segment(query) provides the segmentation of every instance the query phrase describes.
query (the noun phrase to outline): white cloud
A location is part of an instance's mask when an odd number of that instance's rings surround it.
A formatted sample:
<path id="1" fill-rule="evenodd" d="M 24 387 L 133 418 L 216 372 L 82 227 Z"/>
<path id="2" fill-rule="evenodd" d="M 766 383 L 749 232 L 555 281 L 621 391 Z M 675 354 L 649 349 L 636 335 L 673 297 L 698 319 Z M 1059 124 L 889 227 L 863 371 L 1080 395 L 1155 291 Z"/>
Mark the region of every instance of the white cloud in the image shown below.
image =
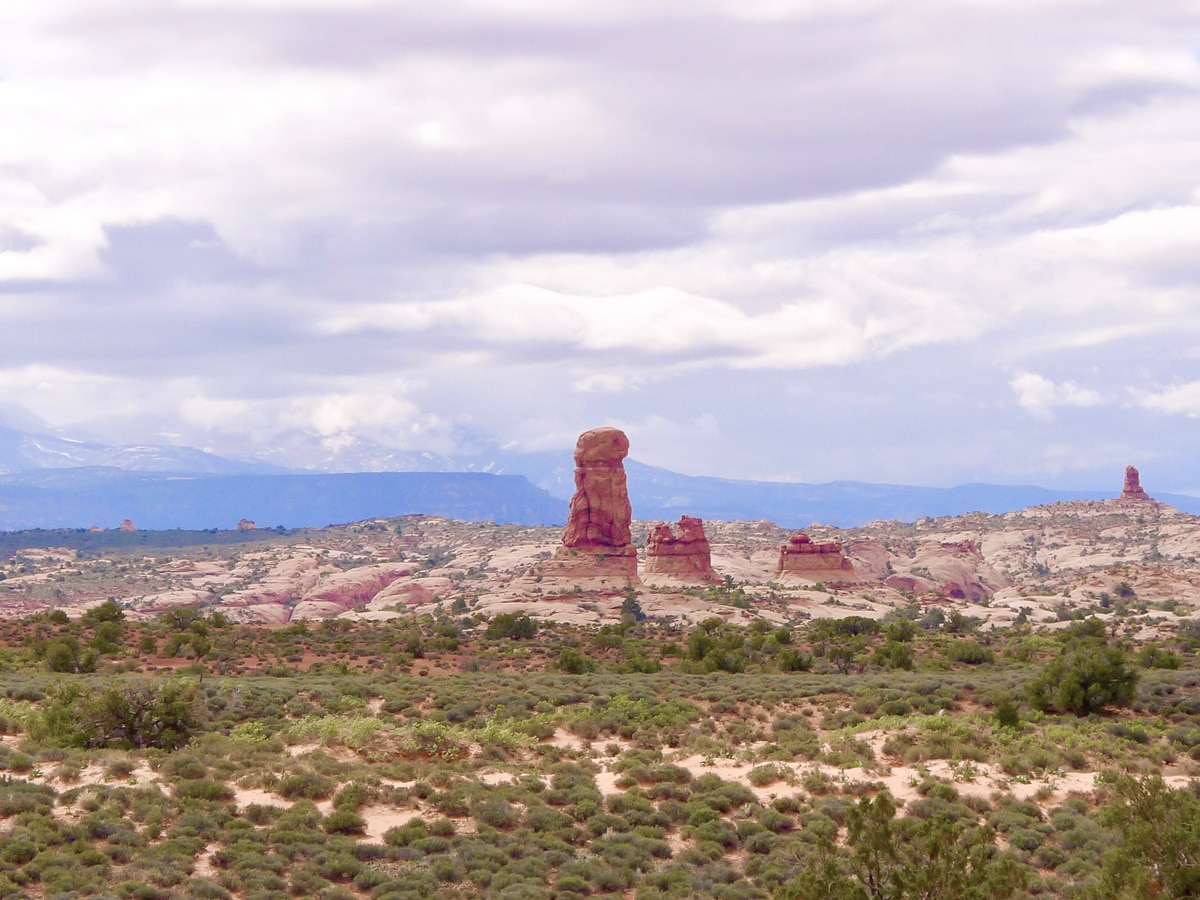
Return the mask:
<path id="1" fill-rule="evenodd" d="M 87 417 L 100 408 L 119 414 L 129 409 L 140 390 L 134 385 L 115 377 L 41 363 L 24 366 L 0 369 L 0 399 L 27 408 L 39 417 L 51 423 L 58 423 Z"/>
<path id="2" fill-rule="evenodd" d="M 1200 417 L 1200 381 L 1193 381 L 1152 392 L 1143 392 L 1138 397 L 1139 404 L 1148 409 L 1158 412 L 1175 415 L 1182 415 L 1192 418 Z"/>
<path id="3" fill-rule="evenodd" d="M 585 393 L 610 393 L 614 394 L 640 390 L 643 379 L 636 375 L 620 372 L 591 372 L 573 381 L 572 386 L 574 390 Z"/>
<path id="4" fill-rule="evenodd" d="M 1186 49 L 1170 50 L 1159 47 L 1152 52 L 1144 47 L 1118 46 L 1069 60 L 1062 74 L 1063 83 L 1075 88 L 1091 88 L 1140 82 L 1158 82 L 1200 88 L 1200 62 L 1194 53 Z"/>
<path id="5" fill-rule="evenodd" d="M 1010 387 L 1016 392 L 1019 405 L 1036 417 L 1045 420 L 1052 420 L 1054 409 L 1061 406 L 1082 407 L 1094 407 L 1106 403 L 1104 396 L 1095 390 L 1083 388 L 1071 381 L 1056 383 L 1036 373 L 1020 372 L 1010 380 Z"/>
<path id="6" fill-rule="evenodd" d="M 439 416 L 425 412 L 408 396 L 417 387 L 397 378 L 387 385 L 370 387 L 358 386 L 337 391 L 279 397 L 213 399 L 200 393 L 187 397 L 178 405 L 181 415 L 189 425 L 204 432 L 208 441 L 229 439 L 250 433 L 255 435 L 253 446 L 259 449 L 267 448 L 282 435 L 292 432 L 310 435 L 333 451 L 353 445 L 359 438 L 386 446 L 402 449 L 418 449 L 432 442 L 438 442 L 449 429 L 449 424 Z"/>

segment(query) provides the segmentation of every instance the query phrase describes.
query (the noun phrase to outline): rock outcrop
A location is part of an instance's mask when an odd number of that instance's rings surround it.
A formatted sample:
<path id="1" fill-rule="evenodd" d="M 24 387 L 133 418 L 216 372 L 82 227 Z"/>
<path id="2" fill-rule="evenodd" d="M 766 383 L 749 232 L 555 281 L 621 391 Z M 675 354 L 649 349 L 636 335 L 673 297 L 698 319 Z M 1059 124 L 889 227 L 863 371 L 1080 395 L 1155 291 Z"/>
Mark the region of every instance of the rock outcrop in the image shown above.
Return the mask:
<path id="1" fill-rule="evenodd" d="M 838 542 L 813 542 L 805 532 L 794 534 L 780 549 L 775 576 L 794 575 L 806 578 L 833 578 L 839 580 L 853 580 L 856 576 L 853 565 L 843 552 L 842 544 Z"/>
<path id="2" fill-rule="evenodd" d="M 629 439 L 618 428 L 604 427 L 590 430 L 579 436 L 575 451 L 575 492 L 570 501 L 568 522 L 553 558 L 530 569 L 529 576 L 544 596 L 565 598 L 583 591 L 614 594 L 641 583 L 637 575 L 637 550 L 632 544 L 631 527 L 632 514 L 623 463 L 629 449 Z"/>
<path id="3" fill-rule="evenodd" d="M 1140 485 L 1140 476 L 1138 471 L 1133 465 L 1126 466 L 1123 488 L 1120 498 L 1121 501 L 1142 502 L 1150 502 L 1153 500 Z"/>
<path id="4" fill-rule="evenodd" d="M 949 542 L 924 542 L 917 548 L 917 552 L 905 568 L 885 580 L 885 585 L 914 594 L 934 594 L 945 598 L 978 601 L 1009 585 L 1009 581 L 984 559 L 976 543 L 971 540 Z"/>
<path id="5" fill-rule="evenodd" d="M 715 583 L 721 581 L 711 566 L 711 550 L 701 519 L 685 515 L 681 517 L 675 532 L 667 523 L 660 523 L 654 526 L 648 537 L 646 562 L 644 576 L 647 581 L 656 576 L 690 582 Z"/>
<path id="6" fill-rule="evenodd" d="M 135 532 L 138 530 L 132 520 L 128 519 L 124 519 L 119 526 L 119 531 L 126 532 Z"/>
<path id="7" fill-rule="evenodd" d="M 578 439 L 575 454 L 575 492 L 570 502 L 568 523 L 563 535 L 562 546 L 555 555 L 556 569 L 567 569 L 572 576 L 605 575 L 621 575 L 637 578 L 637 550 L 632 545 L 630 528 L 632 515 L 623 463 L 629 449 L 629 440 L 620 429 L 605 427 L 585 431 Z"/>
<path id="8" fill-rule="evenodd" d="M 305 592 L 296 605 L 291 616 L 292 620 L 319 618 L 340 614 L 360 605 L 367 605 L 379 594 L 397 580 L 412 575 L 411 567 L 393 563 L 373 564 L 327 575 Z"/>
<path id="9" fill-rule="evenodd" d="M 878 541 L 867 539 L 859 539 L 846 544 L 844 548 L 846 553 L 850 559 L 856 573 L 863 577 L 882 582 L 890 573 L 889 555 L 886 546 Z"/>
<path id="10" fill-rule="evenodd" d="M 574 456 L 576 490 L 570 502 L 568 523 L 561 542 L 565 547 L 583 552 L 604 552 L 610 548 L 631 546 L 630 526 L 632 515 L 623 463 L 629 451 L 629 440 L 623 432 L 616 428 L 606 427 L 584 432 L 578 439 Z"/>

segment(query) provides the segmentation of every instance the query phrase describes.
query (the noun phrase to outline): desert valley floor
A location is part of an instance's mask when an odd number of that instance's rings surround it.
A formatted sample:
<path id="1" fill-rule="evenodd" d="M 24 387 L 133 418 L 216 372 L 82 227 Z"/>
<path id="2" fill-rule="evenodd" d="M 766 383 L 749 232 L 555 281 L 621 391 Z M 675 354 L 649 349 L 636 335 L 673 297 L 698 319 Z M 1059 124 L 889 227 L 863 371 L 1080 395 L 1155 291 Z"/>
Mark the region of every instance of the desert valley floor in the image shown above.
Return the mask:
<path id="1" fill-rule="evenodd" d="M 0 895 L 38 897 L 812 897 L 1193 896 L 1200 765 L 1200 520 L 1158 503 L 1111 500 L 844 529 L 812 525 L 805 541 L 769 523 L 704 522 L 715 577 L 702 582 L 648 572 L 653 523 L 633 522 L 639 576 L 569 566 L 558 529 L 467 523 L 414 515 L 319 529 L 222 532 L 71 531 L 6 534 L 0 550 Z M 1108 666 L 1093 697 L 1072 699 L 1059 688 L 1090 665 Z M 806 553 L 800 572 L 780 562 L 783 546 Z M 1149 841 L 1146 828 L 1175 842 Z"/>

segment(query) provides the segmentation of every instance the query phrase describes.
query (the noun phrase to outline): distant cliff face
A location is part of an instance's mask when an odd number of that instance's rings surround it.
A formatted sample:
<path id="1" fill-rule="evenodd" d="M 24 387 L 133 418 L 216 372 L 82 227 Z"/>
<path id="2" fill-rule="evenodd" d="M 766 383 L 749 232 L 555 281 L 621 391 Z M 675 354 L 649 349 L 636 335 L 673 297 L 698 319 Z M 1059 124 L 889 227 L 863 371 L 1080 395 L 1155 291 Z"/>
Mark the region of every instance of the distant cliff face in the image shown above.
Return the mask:
<path id="1" fill-rule="evenodd" d="M 126 471 L 104 468 L 54 470 L 0 476 L 0 529 L 73 528 L 131 520 L 142 530 L 233 528 L 242 520 L 265 527 L 320 527 L 381 516 L 428 514 L 463 520 L 530 525 L 562 525 L 567 506 L 521 476 L 468 472 L 395 472 L 259 475 L 199 475 L 183 477 L 161 473 Z"/>

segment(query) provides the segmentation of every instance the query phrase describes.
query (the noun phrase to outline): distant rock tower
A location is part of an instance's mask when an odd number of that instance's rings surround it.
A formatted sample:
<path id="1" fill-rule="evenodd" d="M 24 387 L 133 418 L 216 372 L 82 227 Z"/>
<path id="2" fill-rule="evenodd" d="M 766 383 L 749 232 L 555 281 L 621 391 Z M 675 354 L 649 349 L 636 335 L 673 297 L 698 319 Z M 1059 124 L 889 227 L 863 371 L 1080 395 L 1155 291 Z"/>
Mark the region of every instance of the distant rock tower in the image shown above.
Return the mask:
<path id="1" fill-rule="evenodd" d="M 1152 499 L 1141 486 L 1139 472 L 1133 465 L 1126 466 L 1123 489 L 1120 497 L 1121 501 L 1144 502 L 1152 502 Z"/>

